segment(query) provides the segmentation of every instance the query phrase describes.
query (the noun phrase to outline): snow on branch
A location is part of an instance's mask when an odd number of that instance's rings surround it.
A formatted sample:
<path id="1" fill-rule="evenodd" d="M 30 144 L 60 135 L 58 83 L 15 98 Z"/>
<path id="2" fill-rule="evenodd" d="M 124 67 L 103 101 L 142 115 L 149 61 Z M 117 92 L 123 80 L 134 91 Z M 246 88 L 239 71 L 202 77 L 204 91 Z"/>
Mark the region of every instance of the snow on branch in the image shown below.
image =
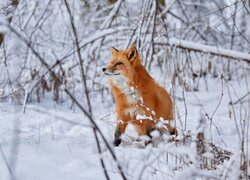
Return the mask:
<path id="1" fill-rule="evenodd" d="M 164 44 L 177 47 L 184 49 L 192 50 L 193 51 L 197 51 L 205 53 L 209 53 L 215 55 L 233 59 L 247 61 L 245 62 L 250 63 L 250 54 L 233 50 L 227 49 L 209 45 L 205 45 L 203 44 L 190 41 L 183 40 L 174 38 L 170 38 L 167 43 L 164 43 L 160 42 L 155 44 Z"/>

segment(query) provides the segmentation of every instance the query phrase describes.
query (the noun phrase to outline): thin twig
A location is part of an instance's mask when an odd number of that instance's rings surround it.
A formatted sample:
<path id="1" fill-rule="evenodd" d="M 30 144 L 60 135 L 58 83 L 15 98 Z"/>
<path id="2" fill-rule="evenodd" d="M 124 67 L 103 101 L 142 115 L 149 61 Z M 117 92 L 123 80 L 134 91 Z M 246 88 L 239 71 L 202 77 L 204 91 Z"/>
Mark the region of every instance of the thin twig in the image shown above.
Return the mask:
<path id="1" fill-rule="evenodd" d="M 234 105 L 240 102 L 250 94 L 250 91 L 248 92 L 243 96 L 234 102 L 231 102 L 228 104 L 232 105 L 233 104 Z"/>
<path id="2" fill-rule="evenodd" d="M 79 42 L 76 28 L 74 22 L 73 16 L 72 14 L 69 6 L 67 0 L 64 0 L 66 8 L 70 17 L 70 22 L 73 32 L 75 40 L 76 50 L 77 55 L 78 57 L 79 65 L 81 76 L 82 82 L 84 87 L 83 88 L 84 93 L 87 100 L 88 108 L 89 113 L 92 114 L 92 110 L 90 101 L 89 94 L 87 86 L 86 75 L 83 66 L 83 60 L 82 56 L 80 52 L 80 46 Z"/>
<path id="3" fill-rule="evenodd" d="M 95 137 L 98 150 L 98 152 L 100 156 L 100 160 L 104 173 L 107 180 L 110 180 L 110 178 L 107 172 L 107 170 L 105 166 L 104 161 L 102 157 L 102 154 L 100 144 L 97 133 L 96 134 L 96 130 L 97 129 L 93 128 L 93 132 Z"/>

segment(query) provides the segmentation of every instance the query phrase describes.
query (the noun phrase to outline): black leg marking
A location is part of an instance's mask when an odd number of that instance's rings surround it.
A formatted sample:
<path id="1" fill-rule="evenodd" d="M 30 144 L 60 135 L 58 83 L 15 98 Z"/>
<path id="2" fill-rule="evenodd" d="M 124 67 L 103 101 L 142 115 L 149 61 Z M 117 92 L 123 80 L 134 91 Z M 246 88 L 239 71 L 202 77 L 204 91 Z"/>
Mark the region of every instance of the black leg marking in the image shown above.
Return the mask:
<path id="1" fill-rule="evenodd" d="M 121 137 L 122 131 L 122 126 L 119 122 L 116 126 L 115 132 L 114 137 L 115 135 L 114 140 L 114 144 L 115 146 L 119 146 L 119 145 L 121 142 L 120 135 Z"/>
<path id="2" fill-rule="evenodd" d="M 119 146 L 121 142 L 121 139 L 115 139 L 114 141 L 114 145 L 117 146 Z"/>

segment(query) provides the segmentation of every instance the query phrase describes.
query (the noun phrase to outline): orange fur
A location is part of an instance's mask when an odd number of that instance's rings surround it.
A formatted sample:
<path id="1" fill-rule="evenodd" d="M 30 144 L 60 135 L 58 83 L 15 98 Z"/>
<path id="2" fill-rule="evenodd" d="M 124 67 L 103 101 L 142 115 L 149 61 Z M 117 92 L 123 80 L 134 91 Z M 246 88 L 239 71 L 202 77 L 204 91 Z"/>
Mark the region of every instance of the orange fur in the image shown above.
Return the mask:
<path id="1" fill-rule="evenodd" d="M 116 111 L 118 119 L 119 120 L 116 127 L 115 136 L 115 145 L 119 145 L 121 141 L 120 138 L 121 134 L 125 132 L 126 127 L 128 123 L 132 124 L 139 135 L 150 135 L 150 132 L 156 129 L 160 130 L 161 133 L 169 132 L 172 134 L 176 133 L 176 129 L 171 127 L 169 123 L 173 118 L 173 105 L 172 100 L 167 91 L 162 87 L 151 77 L 142 64 L 140 56 L 137 51 L 135 46 L 131 45 L 127 50 L 123 50 L 119 51 L 115 48 L 111 48 L 112 57 L 109 63 L 106 68 L 103 68 L 104 73 L 110 77 L 109 80 L 112 88 L 112 92 L 116 102 Z M 159 119 L 164 119 L 166 122 L 165 127 L 157 127 L 156 124 L 161 120 Z"/>

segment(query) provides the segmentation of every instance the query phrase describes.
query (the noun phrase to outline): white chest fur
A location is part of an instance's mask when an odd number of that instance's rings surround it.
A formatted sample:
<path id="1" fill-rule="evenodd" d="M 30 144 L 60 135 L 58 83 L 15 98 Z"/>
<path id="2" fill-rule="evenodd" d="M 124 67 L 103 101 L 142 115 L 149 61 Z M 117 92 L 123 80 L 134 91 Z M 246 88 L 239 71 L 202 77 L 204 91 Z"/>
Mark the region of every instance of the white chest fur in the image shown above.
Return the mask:
<path id="1" fill-rule="evenodd" d="M 117 76 L 112 76 L 112 81 L 115 86 L 120 89 L 121 92 L 127 96 L 127 103 L 131 104 L 135 104 L 137 103 L 139 99 L 139 95 L 137 91 L 134 87 L 129 87 L 127 83 L 128 82 L 127 78 L 121 75 L 115 75 Z"/>

